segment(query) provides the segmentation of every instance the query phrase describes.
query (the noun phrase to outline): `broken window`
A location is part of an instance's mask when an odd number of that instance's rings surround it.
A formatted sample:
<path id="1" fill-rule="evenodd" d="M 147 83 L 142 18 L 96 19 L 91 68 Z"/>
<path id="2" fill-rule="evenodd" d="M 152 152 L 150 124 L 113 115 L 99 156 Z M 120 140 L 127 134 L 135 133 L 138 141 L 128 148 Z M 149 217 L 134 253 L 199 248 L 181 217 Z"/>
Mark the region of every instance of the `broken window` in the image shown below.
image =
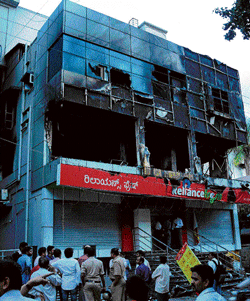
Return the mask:
<path id="1" fill-rule="evenodd" d="M 150 153 L 150 165 L 155 168 L 158 168 L 164 170 L 178 171 L 185 172 L 185 169 L 190 167 L 189 161 L 187 131 L 178 129 L 173 129 L 173 127 L 163 126 L 149 121 L 145 121 L 145 143 Z"/>
<path id="2" fill-rule="evenodd" d="M 3 138 L 0 141 L 0 146 L 1 150 L 0 157 L 0 169 L 2 173 L 3 178 L 9 175 L 13 172 L 14 157 L 16 149 L 16 144 L 17 140 L 16 139 L 17 135 L 16 130 L 16 118 L 17 102 L 19 95 L 19 90 L 9 89 L 4 92 L 1 96 L 0 100 L 0 136 Z"/>
<path id="3" fill-rule="evenodd" d="M 113 68 L 110 71 L 110 80 L 112 84 L 112 85 L 119 86 L 127 88 L 130 88 L 131 84 L 130 75 L 120 70 Z"/>
<path id="4" fill-rule="evenodd" d="M 148 105 L 153 105 L 153 99 L 152 97 L 148 97 L 144 96 L 144 97 L 138 94 L 135 94 L 134 97 L 135 101 L 141 103 Z"/>
<path id="5" fill-rule="evenodd" d="M 108 81 L 108 74 L 107 67 L 105 66 L 100 65 L 94 66 L 89 63 L 89 67 L 92 72 L 98 77 L 103 80 Z"/>
<path id="6" fill-rule="evenodd" d="M 80 104 L 64 101 L 54 106 L 50 106 L 54 111 L 47 115 L 52 121 L 52 155 L 56 157 L 60 156 L 69 158 L 107 163 L 124 164 L 132 166 L 136 166 L 137 162 L 135 132 L 135 122 L 134 118 L 96 108 L 83 106 Z"/>
<path id="7" fill-rule="evenodd" d="M 213 88 L 212 89 L 212 94 L 214 102 L 214 110 L 225 114 L 229 114 L 229 108 L 228 93 L 219 89 Z"/>
<path id="8" fill-rule="evenodd" d="M 154 95 L 167 100 L 171 100 L 177 103 L 182 103 L 184 100 L 185 96 L 186 84 L 186 80 L 185 75 L 169 70 L 166 68 L 158 66 L 155 65 L 155 69 L 152 73 L 154 79 L 152 82 Z"/>
<path id="9" fill-rule="evenodd" d="M 197 156 L 201 159 L 201 163 L 203 167 L 203 174 L 209 175 L 212 177 L 223 178 L 227 178 L 227 173 L 226 154 L 227 150 L 236 146 L 235 141 L 233 141 L 228 139 L 224 139 L 220 137 L 216 137 L 209 135 L 204 134 L 196 133 Z"/>
<path id="10" fill-rule="evenodd" d="M 124 73 L 123 71 L 113 68 L 110 71 L 110 80 L 112 87 L 112 96 L 114 96 L 120 99 L 131 99 L 132 97 L 130 86 L 131 86 L 131 81 L 130 76 L 128 73 Z"/>

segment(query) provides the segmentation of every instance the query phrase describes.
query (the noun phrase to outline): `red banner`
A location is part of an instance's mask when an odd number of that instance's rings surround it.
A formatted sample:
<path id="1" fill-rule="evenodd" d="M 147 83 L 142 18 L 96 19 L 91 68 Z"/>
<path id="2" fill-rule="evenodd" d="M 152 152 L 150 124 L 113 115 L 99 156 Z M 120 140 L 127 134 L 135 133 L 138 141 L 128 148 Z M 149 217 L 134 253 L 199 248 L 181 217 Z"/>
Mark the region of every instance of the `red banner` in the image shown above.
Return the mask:
<path id="1" fill-rule="evenodd" d="M 186 180 L 180 183 L 180 186 L 172 186 L 168 180 L 162 178 L 150 177 L 151 176 L 144 177 L 139 175 L 119 173 L 114 173 L 85 167 L 62 164 L 60 166 L 60 171 L 58 185 L 82 188 L 115 192 L 133 194 L 156 196 L 207 200 L 211 203 L 217 201 L 241 203 L 250 203 L 250 193 L 246 190 L 225 188 L 223 192 L 219 193 L 210 189 L 206 189 L 204 184 L 192 183 Z"/>

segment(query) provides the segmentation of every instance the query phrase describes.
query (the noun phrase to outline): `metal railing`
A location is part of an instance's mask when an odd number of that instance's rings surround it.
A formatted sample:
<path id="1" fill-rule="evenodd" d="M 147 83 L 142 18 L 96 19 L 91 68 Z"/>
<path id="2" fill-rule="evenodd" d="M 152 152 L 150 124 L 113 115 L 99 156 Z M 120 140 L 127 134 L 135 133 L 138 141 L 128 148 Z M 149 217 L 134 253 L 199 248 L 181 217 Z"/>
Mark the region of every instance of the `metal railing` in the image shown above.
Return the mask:
<path id="1" fill-rule="evenodd" d="M 167 245 L 155 237 L 144 230 L 136 226 L 133 230 L 133 236 L 135 244 L 140 246 L 140 249 L 146 252 L 150 252 L 153 255 L 158 253 L 165 254 L 167 257 L 167 261 L 169 264 L 170 258 L 174 259 L 178 252 Z M 172 260 L 171 264 L 175 266 L 176 267 L 171 269 L 172 278 L 177 277 L 182 279 L 187 282 L 186 278 L 181 270 L 175 260 Z"/>
<path id="2" fill-rule="evenodd" d="M 14 253 L 20 249 L 9 249 L 7 250 L 0 250 L 0 257 L 1 259 L 5 259 L 6 257 L 10 256 Z"/>
<path id="3" fill-rule="evenodd" d="M 216 253 L 217 257 L 217 259 L 225 265 L 229 270 L 233 270 L 236 274 L 241 275 L 242 275 L 242 271 L 241 256 L 233 251 L 228 250 L 228 249 L 221 245 L 212 241 L 190 229 L 187 229 L 187 237 L 188 245 L 190 246 L 193 251 L 200 253 Z"/>
<path id="4" fill-rule="evenodd" d="M 169 251 L 170 251 L 175 254 L 177 254 L 177 251 L 173 249 L 166 244 L 161 241 L 155 237 L 144 230 L 138 227 L 133 228 L 133 232 L 134 242 L 137 242 L 137 245 L 139 242 L 140 248 L 144 251 L 152 251 L 150 252 L 157 251 L 163 251 L 167 253 L 168 255 Z"/>
<path id="5" fill-rule="evenodd" d="M 217 258 L 220 262 L 224 264 L 228 271 L 234 272 L 238 276 L 242 278 L 243 274 L 242 273 L 241 256 L 235 252 L 231 251 L 220 245 L 208 239 L 202 235 L 197 236 L 196 232 L 188 228 L 187 233 L 187 241 L 189 246 L 199 258 L 202 255 L 207 254 L 211 252 L 216 253 Z M 133 231 L 135 246 L 139 247 L 141 250 L 152 253 L 165 253 L 169 262 L 170 254 L 171 254 L 173 259 L 178 252 L 167 245 L 155 237 L 144 230 L 136 226 Z M 178 276 L 182 278 L 186 278 L 179 267 L 175 262 L 176 269 L 172 272 L 173 276 Z M 198 238 L 199 240 L 198 244 L 194 244 L 194 239 Z"/>

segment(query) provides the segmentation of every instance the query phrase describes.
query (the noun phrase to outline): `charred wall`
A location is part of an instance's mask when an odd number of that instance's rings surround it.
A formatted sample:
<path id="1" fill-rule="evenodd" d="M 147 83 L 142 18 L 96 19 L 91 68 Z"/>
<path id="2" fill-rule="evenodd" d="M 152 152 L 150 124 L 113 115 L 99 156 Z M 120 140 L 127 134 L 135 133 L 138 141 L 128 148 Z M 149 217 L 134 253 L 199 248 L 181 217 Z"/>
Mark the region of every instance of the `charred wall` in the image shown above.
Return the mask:
<path id="1" fill-rule="evenodd" d="M 151 157 L 149 165 L 156 168 L 177 170 L 194 169 L 194 158 L 200 157 L 201 163 L 216 160 L 221 164 L 220 158 L 225 156 L 225 148 L 246 142 L 246 126 L 241 96 L 238 71 L 220 62 L 144 32 L 137 28 L 130 27 L 116 20 L 106 24 L 95 19 L 97 27 L 87 27 L 85 37 L 81 39 L 65 34 L 61 35 L 49 50 L 49 81 L 59 72 L 62 72 L 63 90 L 63 101 L 69 109 L 62 113 L 73 115 L 62 118 L 70 120 L 70 126 L 61 120 L 60 127 L 53 125 L 53 134 L 52 153 L 56 156 L 62 155 L 90 160 L 98 160 L 107 162 L 113 159 L 124 161 L 133 165 L 141 165 L 138 155 L 142 146 L 147 148 Z M 79 137 L 75 129 L 89 128 L 91 124 L 89 133 L 81 130 L 87 150 L 80 147 Z M 81 117 L 76 117 L 76 111 L 72 110 L 73 103 L 77 105 L 77 113 L 85 111 Z M 76 151 L 70 150 L 69 145 L 73 143 L 78 146 Z M 110 148 L 105 151 L 100 145 L 104 145 L 107 140 Z M 100 39 L 100 31 L 105 35 L 105 44 Z M 101 127 L 104 132 L 101 136 L 97 129 Z M 113 133 L 112 140 L 106 132 Z M 116 132 L 119 124 L 120 131 Z M 212 151 L 207 154 L 208 148 Z M 205 136 L 209 136 L 206 142 Z"/>

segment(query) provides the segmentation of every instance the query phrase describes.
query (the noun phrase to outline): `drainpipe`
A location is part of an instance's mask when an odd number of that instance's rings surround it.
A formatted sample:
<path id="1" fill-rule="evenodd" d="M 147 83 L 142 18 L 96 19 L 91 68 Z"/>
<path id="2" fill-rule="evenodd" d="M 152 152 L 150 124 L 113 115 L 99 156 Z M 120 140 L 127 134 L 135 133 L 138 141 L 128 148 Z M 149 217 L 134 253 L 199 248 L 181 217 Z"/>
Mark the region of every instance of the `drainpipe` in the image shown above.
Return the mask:
<path id="1" fill-rule="evenodd" d="M 27 161 L 26 180 L 26 185 L 25 202 L 25 240 L 27 243 L 28 239 L 28 230 L 29 212 L 29 200 L 30 176 L 30 159 L 31 135 L 31 106 L 29 109 L 29 118 L 27 131 L 28 130 L 27 136 L 28 134 L 27 149 Z"/>
<path id="2" fill-rule="evenodd" d="M 24 116 L 24 112 L 29 115 L 25 118 L 28 118 L 27 131 L 27 136 L 28 134 L 27 141 L 27 153 L 26 160 L 27 158 L 26 169 L 26 179 L 25 200 L 25 240 L 27 243 L 28 239 L 28 232 L 29 210 L 29 198 L 30 176 L 30 150 L 31 144 L 30 146 L 31 136 L 31 107 L 30 107 L 25 110 L 25 85 L 23 82 L 22 93 L 22 98 L 21 119 L 21 124 L 20 139 L 19 152 L 20 150 L 19 157 L 19 167 L 18 174 L 20 178 L 21 176 L 21 164 L 22 142 L 22 127 Z M 25 45 L 24 62 L 24 75 L 27 71 L 27 44 Z"/>
<path id="3" fill-rule="evenodd" d="M 21 99 L 21 106 L 20 111 L 21 109 L 20 120 L 20 129 L 19 133 L 20 133 L 19 141 L 19 145 L 18 164 L 18 169 L 17 180 L 20 181 L 21 177 L 21 163 L 22 145 L 22 128 L 23 118 L 23 114 L 25 107 L 25 84 L 26 83 L 22 82 Z M 27 63 L 26 65 L 27 59 L 27 44 L 25 44 L 24 58 L 23 63 L 23 76 L 27 71 Z"/>

